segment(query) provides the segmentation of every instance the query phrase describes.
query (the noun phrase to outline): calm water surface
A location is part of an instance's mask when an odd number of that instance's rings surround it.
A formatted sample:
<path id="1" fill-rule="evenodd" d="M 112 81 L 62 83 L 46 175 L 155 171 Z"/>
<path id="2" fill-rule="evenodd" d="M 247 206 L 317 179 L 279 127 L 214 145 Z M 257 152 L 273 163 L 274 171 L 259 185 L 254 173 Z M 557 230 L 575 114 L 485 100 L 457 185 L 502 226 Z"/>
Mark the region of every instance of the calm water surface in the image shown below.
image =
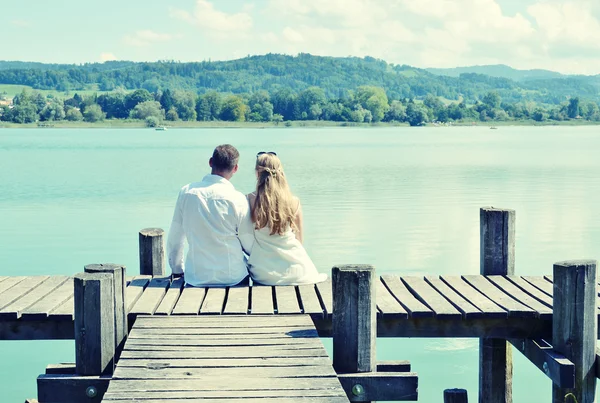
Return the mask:
<path id="1" fill-rule="evenodd" d="M 168 229 L 177 192 L 183 184 L 201 179 L 208 171 L 207 160 L 216 144 L 233 143 L 241 152 L 240 170 L 232 182 L 242 192 L 251 192 L 254 182 L 253 165 L 255 152 L 275 150 L 282 159 L 293 191 L 303 200 L 307 249 L 320 270 L 327 273 L 333 265 L 343 263 L 371 263 L 382 273 L 413 274 L 479 274 L 479 207 L 488 205 L 517 209 L 516 271 L 523 275 L 551 274 L 552 264 L 558 260 L 600 257 L 600 216 L 597 205 L 600 194 L 600 138 L 595 127 L 504 127 L 494 131 L 481 127 L 462 128 L 292 129 L 207 129 L 170 131 L 99 129 L 77 130 L 51 129 L 0 129 L 0 275 L 75 274 L 87 263 L 114 262 L 126 264 L 131 275 L 137 272 L 137 233 L 140 228 L 156 226 Z M 477 339 L 379 339 L 378 359 L 410 360 L 419 377 L 419 402 L 440 402 L 444 388 L 467 388 L 472 401 L 477 401 L 478 362 Z M 0 342 L 0 386 L 4 402 L 18 402 L 36 395 L 35 379 L 49 363 L 74 361 L 74 344 L 70 341 L 4 342 Z M 550 401 L 551 382 L 515 352 L 514 402 Z"/>

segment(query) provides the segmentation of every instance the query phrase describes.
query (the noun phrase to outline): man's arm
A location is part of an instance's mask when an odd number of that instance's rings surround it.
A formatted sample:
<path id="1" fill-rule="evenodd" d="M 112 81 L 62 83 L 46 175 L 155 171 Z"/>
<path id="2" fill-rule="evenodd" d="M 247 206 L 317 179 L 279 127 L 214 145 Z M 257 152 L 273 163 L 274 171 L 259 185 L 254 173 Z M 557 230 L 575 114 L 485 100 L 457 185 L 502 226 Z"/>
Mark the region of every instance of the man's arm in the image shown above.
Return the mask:
<path id="1" fill-rule="evenodd" d="M 249 255 L 251 252 L 254 241 L 254 226 L 251 220 L 250 206 L 247 198 L 244 196 L 245 202 L 240 207 L 239 215 L 238 230 L 238 238 L 240 241 L 242 248 L 245 253 Z"/>
<path id="2" fill-rule="evenodd" d="M 179 275 L 183 274 L 184 262 L 184 250 L 185 234 L 183 228 L 183 218 L 182 209 L 184 189 L 179 194 L 176 204 L 167 242 L 167 252 L 169 264 L 174 275 Z"/>

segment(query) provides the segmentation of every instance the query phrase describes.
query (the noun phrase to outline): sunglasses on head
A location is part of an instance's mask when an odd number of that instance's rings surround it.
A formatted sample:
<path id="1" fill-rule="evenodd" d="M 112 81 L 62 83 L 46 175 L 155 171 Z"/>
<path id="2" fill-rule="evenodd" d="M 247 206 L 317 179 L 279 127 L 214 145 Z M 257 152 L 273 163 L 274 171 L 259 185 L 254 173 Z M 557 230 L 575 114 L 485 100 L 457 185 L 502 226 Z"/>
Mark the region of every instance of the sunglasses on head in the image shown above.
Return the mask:
<path id="1" fill-rule="evenodd" d="M 265 152 L 267 151 L 260 151 L 262 152 L 258 152 L 256 156 L 259 157 L 259 156 L 264 154 L 268 154 L 272 155 L 277 156 L 276 152 L 271 151 Z"/>

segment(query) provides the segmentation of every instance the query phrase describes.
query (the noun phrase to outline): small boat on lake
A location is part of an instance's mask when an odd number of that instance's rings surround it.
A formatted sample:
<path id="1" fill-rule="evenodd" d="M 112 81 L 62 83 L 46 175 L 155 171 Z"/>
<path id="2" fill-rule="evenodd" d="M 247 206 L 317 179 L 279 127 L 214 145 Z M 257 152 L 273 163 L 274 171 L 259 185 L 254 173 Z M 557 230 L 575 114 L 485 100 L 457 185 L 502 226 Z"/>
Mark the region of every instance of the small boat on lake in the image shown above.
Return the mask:
<path id="1" fill-rule="evenodd" d="M 160 131 L 166 131 L 167 129 L 167 127 L 163 126 L 161 127 L 156 127 L 155 130 Z"/>

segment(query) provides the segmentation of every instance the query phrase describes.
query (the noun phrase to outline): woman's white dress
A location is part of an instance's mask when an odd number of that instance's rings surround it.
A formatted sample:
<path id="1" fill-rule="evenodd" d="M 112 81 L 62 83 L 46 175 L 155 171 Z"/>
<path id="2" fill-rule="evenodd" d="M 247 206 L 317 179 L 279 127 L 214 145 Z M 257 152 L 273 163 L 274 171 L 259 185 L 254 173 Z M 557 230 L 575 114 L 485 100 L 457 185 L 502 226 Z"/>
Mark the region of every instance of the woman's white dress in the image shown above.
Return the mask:
<path id="1" fill-rule="evenodd" d="M 270 235 L 271 230 L 266 227 L 254 231 L 255 241 L 248 261 L 250 274 L 253 280 L 265 285 L 294 285 L 318 283 L 327 279 L 327 275 L 318 272 L 302 244 L 298 241 L 290 227 L 283 235 L 276 234 Z"/>

